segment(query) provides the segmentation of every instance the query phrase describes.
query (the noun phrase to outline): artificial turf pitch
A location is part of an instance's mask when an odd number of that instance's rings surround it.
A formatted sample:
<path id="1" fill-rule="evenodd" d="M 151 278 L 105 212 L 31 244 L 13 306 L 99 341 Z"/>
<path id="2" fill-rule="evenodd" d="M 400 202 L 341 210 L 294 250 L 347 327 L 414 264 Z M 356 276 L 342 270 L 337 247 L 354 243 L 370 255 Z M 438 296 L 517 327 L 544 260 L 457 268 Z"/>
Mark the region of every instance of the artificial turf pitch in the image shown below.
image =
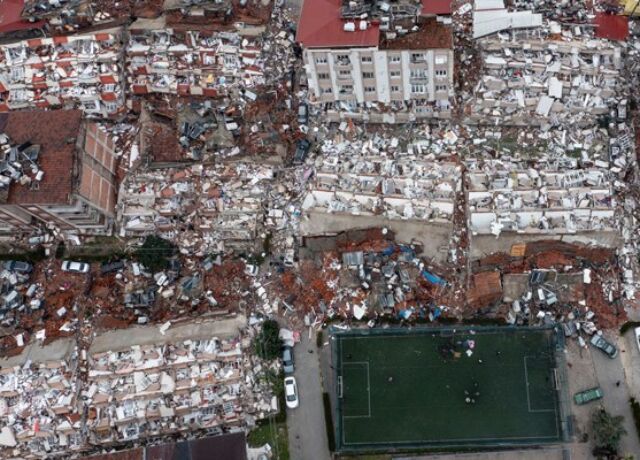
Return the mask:
<path id="1" fill-rule="evenodd" d="M 558 395 L 553 369 L 555 365 L 554 330 L 495 330 L 489 331 L 474 330 L 442 331 L 427 330 L 379 335 L 335 334 L 333 342 L 338 385 L 337 436 L 339 450 L 462 445 L 487 445 L 553 442 L 561 440 Z M 467 340 L 476 341 L 470 357 L 465 353 Z"/>

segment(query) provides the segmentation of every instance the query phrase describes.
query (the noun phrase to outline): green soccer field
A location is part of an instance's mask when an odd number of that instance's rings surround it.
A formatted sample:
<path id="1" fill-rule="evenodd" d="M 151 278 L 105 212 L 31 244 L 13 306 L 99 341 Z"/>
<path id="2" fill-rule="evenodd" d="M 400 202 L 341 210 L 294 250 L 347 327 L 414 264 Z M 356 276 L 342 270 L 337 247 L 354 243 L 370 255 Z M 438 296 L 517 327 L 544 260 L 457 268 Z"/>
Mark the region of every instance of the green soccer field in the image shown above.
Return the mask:
<path id="1" fill-rule="evenodd" d="M 486 445 L 554 442 L 562 439 L 555 362 L 555 334 L 554 330 L 498 329 L 489 330 L 442 330 L 386 331 L 382 334 L 336 333 L 332 341 L 337 387 L 337 436 L 339 448 L 343 450 L 374 449 L 452 445 Z"/>

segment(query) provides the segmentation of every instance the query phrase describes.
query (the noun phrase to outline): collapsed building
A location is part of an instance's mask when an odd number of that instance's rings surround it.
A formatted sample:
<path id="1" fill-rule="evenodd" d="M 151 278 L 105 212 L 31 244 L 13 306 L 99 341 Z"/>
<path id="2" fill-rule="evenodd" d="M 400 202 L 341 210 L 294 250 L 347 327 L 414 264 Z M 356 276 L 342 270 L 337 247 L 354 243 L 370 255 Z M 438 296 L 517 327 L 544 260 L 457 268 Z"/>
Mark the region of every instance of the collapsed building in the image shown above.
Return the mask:
<path id="1" fill-rule="evenodd" d="M 349 146 L 326 141 L 322 148 L 324 155 L 317 160 L 315 176 L 302 202 L 303 217 L 300 227 L 301 237 L 334 234 L 347 230 L 386 226 L 394 232 L 398 241 L 406 243 L 417 242 L 436 253 L 447 244 L 453 232 L 453 218 L 456 202 L 456 192 L 461 189 L 461 168 L 454 163 L 437 162 L 420 158 L 419 146 L 415 146 L 416 152 L 412 154 L 383 155 L 371 141 L 362 146 L 362 154 L 357 153 L 357 145 Z"/>
<path id="2" fill-rule="evenodd" d="M 512 32 L 494 35 L 478 42 L 481 52 L 483 69 L 472 99 L 469 104 L 470 114 L 467 118 L 469 123 L 523 125 L 538 125 L 568 121 L 579 126 L 593 125 L 600 116 L 607 115 L 619 105 L 620 75 L 623 63 L 623 53 L 621 47 L 608 40 L 592 39 L 585 40 L 573 38 L 553 40 L 541 30 Z M 558 24 L 556 34 L 560 35 L 561 29 Z"/>
<path id="3" fill-rule="evenodd" d="M 487 239 L 501 238 L 503 245 L 505 237 L 518 241 L 527 241 L 552 238 L 566 241 L 588 243 L 597 242 L 602 245 L 614 247 L 619 241 L 619 233 L 616 216 L 616 200 L 611 187 L 613 176 L 607 169 L 599 168 L 578 169 L 576 159 L 539 164 L 539 168 L 526 167 L 525 162 L 491 161 L 478 162 L 466 175 L 468 185 L 467 200 L 469 211 L 469 223 L 473 245 L 487 246 Z"/>
<path id="4" fill-rule="evenodd" d="M 106 117 L 118 114 L 124 109 L 124 93 L 121 83 L 121 29 L 117 28 L 89 34 L 31 39 L 0 45 L 0 112 L 29 108 L 81 108 L 87 115 Z"/>
<path id="5" fill-rule="evenodd" d="M 214 97 L 231 95 L 232 88 L 249 87 L 260 84 L 262 72 L 259 44 L 234 32 L 177 31 L 167 27 L 164 16 L 155 20 L 139 20 L 131 25 L 127 53 L 127 64 L 129 84 L 133 95 L 143 95 L 153 93 L 165 93 L 183 96 L 197 96 Z"/>
<path id="6" fill-rule="evenodd" d="M 303 46 L 303 56 L 310 92 L 315 103 L 324 105 L 330 120 L 336 121 L 342 118 L 350 118 L 374 122 L 405 122 L 417 119 L 450 117 L 451 112 L 451 99 L 453 87 L 453 39 L 451 30 L 438 15 L 451 15 L 450 3 L 427 0 L 403 0 L 388 2 L 366 0 L 356 1 L 327 0 L 317 1 L 308 0 L 304 2 L 297 32 L 297 41 Z M 365 110 L 379 105 L 381 110 Z"/>
<path id="7" fill-rule="evenodd" d="M 125 441 L 158 439 L 163 436 L 198 432 L 202 434 L 245 429 L 276 410 L 277 406 L 268 385 L 259 377 L 265 367 L 245 352 L 251 339 L 244 329 L 246 317 L 186 324 L 172 328 L 142 327 L 136 340 L 125 339 L 131 332 L 110 332 L 97 336 L 89 349 L 79 349 L 72 339 L 63 339 L 51 346 L 32 345 L 21 354 L 3 361 L 0 373 L 0 410 L 3 420 L 0 436 L 0 455 L 24 458 L 37 458 L 91 451 L 99 447 L 119 446 Z"/>
<path id="8" fill-rule="evenodd" d="M 81 110 L 62 111 L 29 111 L 0 114 L 0 130 L 8 138 L 2 149 L 2 160 L 0 164 L 0 173 L 3 185 L 0 189 L 0 232 L 9 238 L 19 234 L 29 233 L 47 228 L 74 233 L 107 233 L 112 230 L 116 199 L 116 155 L 114 143 L 97 124 L 83 122 Z"/>
<path id="9" fill-rule="evenodd" d="M 169 176 L 172 180 L 167 180 L 168 170 L 152 170 L 139 173 L 123 182 L 119 198 L 119 210 L 122 220 L 121 235 L 126 236 L 159 233 L 171 239 L 181 236 L 183 240 L 181 247 L 190 247 L 199 251 L 220 251 L 233 248 L 246 249 L 254 246 L 264 221 L 263 203 L 266 198 L 263 188 L 274 179 L 273 167 L 237 163 L 204 169 L 201 164 L 180 170 L 173 170 Z"/>

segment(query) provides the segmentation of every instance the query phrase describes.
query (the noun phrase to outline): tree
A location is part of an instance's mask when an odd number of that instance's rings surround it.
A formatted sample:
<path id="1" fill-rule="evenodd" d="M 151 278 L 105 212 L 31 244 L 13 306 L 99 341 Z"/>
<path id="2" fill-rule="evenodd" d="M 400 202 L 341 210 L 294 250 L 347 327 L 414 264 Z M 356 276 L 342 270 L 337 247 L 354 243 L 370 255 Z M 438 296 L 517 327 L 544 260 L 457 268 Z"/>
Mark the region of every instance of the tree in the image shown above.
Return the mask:
<path id="1" fill-rule="evenodd" d="M 611 455 L 616 454 L 618 449 L 621 438 L 627 433 L 623 426 L 624 416 L 612 416 L 603 409 L 598 409 L 592 415 L 592 426 L 594 438 L 595 450 L 598 454 Z"/>
<path id="2" fill-rule="evenodd" d="M 279 337 L 279 326 L 276 320 L 267 320 L 263 322 L 261 330 L 254 342 L 254 348 L 257 355 L 266 360 L 271 360 L 279 357 L 283 345 L 282 341 Z"/>
<path id="3" fill-rule="evenodd" d="M 165 269 L 168 267 L 169 259 L 175 252 L 175 248 L 172 243 L 162 238 L 152 235 L 146 237 L 142 246 L 136 251 L 135 256 L 137 260 L 154 273 Z"/>

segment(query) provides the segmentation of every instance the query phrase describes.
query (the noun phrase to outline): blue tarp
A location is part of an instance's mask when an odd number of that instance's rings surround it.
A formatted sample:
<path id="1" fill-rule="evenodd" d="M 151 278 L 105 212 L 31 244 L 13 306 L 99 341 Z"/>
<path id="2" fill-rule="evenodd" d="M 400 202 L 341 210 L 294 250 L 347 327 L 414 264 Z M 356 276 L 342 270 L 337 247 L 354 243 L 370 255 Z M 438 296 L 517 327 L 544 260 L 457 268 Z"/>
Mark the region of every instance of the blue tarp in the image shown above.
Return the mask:
<path id="1" fill-rule="evenodd" d="M 395 246 L 394 245 L 390 245 L 390 246 L 383 250 L 382 253 L 383 255 L 388 256 L 393 254 L 395 250 Z"/>
<path id="2" fill-rule="evenodd" d="M 433 284 L 440 285 L 445 285 L 446 281 L 436 275 L 433 274 L 425 270 L 423 270 L 421 274 L 427 281 Z"/>

